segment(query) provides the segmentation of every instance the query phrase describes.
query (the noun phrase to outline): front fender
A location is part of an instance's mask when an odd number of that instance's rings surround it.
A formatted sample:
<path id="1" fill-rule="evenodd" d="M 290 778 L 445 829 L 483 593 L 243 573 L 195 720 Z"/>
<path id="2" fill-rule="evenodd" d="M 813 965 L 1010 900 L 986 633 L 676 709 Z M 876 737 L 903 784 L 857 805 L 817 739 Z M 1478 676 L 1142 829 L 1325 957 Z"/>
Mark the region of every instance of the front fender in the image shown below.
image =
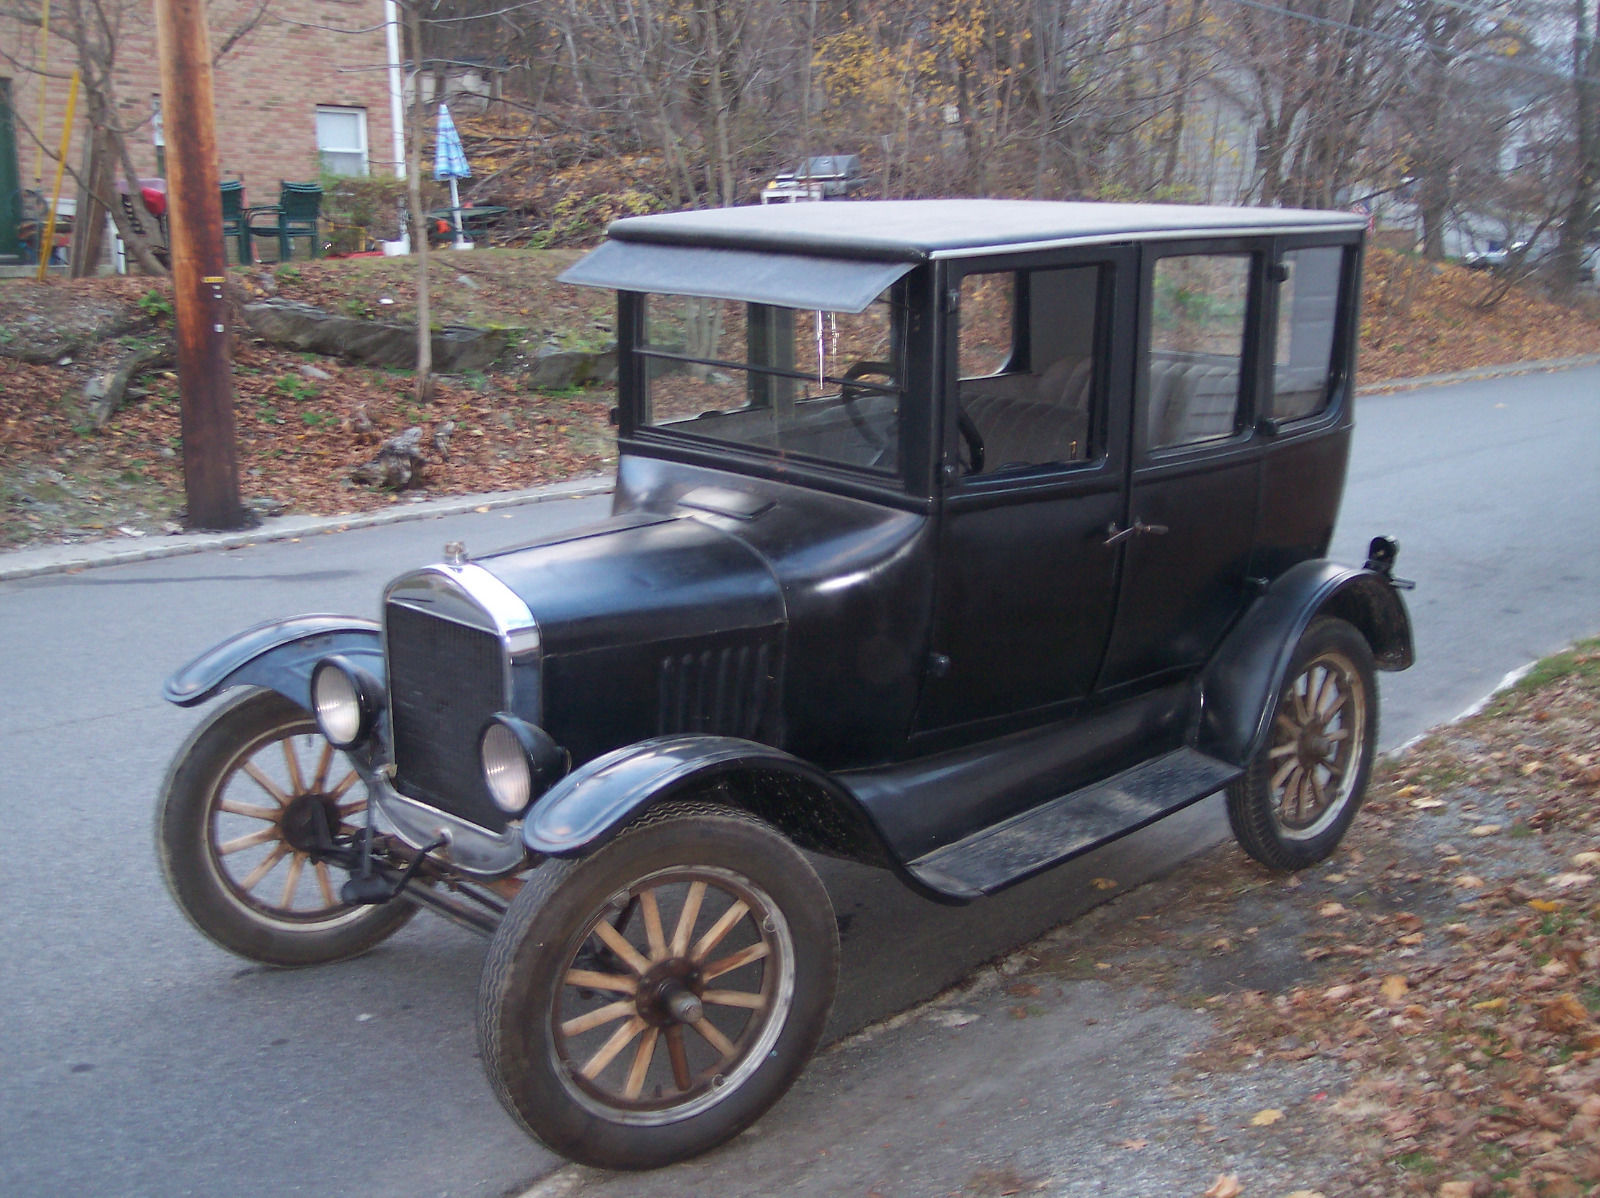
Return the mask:
<path id="1" fill-rule="evenodd" d="M 1313 619 L 1324 614 L 1344 619 L 1361 631 L 1371 647 L 1379 669 L 1406 670 L 1414 661 L 1410 621 L 1405 605 L 1391 581 L 1381 573 L 1317 559 L 1301 563 L 1282 574 L 1254 604 L 1224 640 L 1200 678 L 1200 712 L 1196 748 L 1235 765 L 1245 767 L 1265 742 L 1275 700 L 1285 682 L 1295 646 Z"/>
<path id="2" fill-rule="evenodd" d="M 354 659 L 381 681 L 385 675 L 379 623 L 350 616 L 310 615 L 256 625 L 210 648 L 171 675 L 163 684 L 163 698 L 185 708 L 207 701 L 222 690 L 239 685 L 255 685 L 274 690 L 310 711 L 310 674 L 317 661 L 335 652 Z"/>
<path id="3" fill-rule="evenodd" d="M 850 792 L 824 772 L 783 751 L 748 740 L 702 735 L 655 737 L 593 759 L 561 780 L 534 805 L 523 823 L 524 844 L 535 853 L 568 857 L 596 849 L 646 808 L 677 797 L 702 797 L 750 812 L 771 823 L 801 847 L 873 863 L 886 864 L 891 858 L 881 833 Z"/>

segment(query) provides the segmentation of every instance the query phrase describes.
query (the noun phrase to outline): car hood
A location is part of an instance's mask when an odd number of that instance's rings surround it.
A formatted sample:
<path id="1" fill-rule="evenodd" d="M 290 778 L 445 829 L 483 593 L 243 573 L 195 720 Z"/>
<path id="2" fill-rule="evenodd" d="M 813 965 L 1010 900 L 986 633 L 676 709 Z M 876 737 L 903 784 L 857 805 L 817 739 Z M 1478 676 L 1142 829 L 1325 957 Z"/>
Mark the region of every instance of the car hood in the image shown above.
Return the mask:
<path id="1" fill-rule="evenodd" d="M 746 543 L 692 516 L 630 513 L 585 528 L 479 558 L 476 564 L 496 576 L 522 600 L 537 623 L 545 658 L 612 649 L 622 646 L 685 640 L 783 624 L 786 614 L 781 590 L 764 558 Z"/>

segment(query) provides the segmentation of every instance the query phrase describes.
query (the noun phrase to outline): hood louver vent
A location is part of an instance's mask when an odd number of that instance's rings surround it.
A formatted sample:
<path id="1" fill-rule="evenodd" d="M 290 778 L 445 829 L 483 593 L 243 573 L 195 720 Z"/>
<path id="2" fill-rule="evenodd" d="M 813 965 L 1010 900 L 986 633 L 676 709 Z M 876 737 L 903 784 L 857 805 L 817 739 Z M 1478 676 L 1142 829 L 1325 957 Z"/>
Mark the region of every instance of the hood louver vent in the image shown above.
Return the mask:
<path id="1" fill-rule="evenodd" d="M 701 733 L 761 740 L 774 711 L 773 649 L 767 644 L 728 647 L 669 656 L 662 661 L 660 669 L 660 734 Z"/>

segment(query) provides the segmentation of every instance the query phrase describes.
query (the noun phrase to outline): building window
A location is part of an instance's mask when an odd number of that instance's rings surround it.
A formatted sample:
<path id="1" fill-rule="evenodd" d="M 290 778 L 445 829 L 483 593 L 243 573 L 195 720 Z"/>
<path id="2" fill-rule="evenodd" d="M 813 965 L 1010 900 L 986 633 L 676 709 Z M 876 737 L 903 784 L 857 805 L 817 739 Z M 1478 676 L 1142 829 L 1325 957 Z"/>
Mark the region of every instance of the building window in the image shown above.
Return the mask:
<path id="1" fill-rule="evenodd" d="M 323 106 L 316 109 L 317 142 L 322 170 L 333 174 L 363 176 L 368 174 L 366 109 Z"/>

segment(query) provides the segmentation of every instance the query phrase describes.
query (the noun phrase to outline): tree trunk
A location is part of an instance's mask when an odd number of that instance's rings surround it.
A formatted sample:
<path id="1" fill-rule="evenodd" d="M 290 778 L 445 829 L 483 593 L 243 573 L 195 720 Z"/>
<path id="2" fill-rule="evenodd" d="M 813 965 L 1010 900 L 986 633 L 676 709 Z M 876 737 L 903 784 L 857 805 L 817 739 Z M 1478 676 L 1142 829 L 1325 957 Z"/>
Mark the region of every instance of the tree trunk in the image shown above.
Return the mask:
<path id="1" fill-rule="evenodd" d="M 427 215 L 423 208 L 420 179 L 421 171 L 421 136 L 424 123 L 424 104 L 420 82 L 421 22 L 417 0 L 409 0 L 405 4 L 408 31 L 416 64 L 407 151 L 408 164 L 407 184 L 414 250 L 417 260 L 417 361 L 415 379 L 415 397 L 420 404 L 430 402 L 433 396 L 429 285 L 429 251 Z"/>
<path id="2" fill-rule="evenodd" d="M 1590 239 L 1600 230 L 1600 47 L 1595 38 L 1600 29 L 1600 3 L 1591 21 L 1587 0 L 1574 0 L 1573 75 L 1574 103 L 1574 163 L 1572 189 L 1561 227 L 1555 258 L 1555 284 L 1560 291 L 1569 295 L 1579 284 Z"/>

